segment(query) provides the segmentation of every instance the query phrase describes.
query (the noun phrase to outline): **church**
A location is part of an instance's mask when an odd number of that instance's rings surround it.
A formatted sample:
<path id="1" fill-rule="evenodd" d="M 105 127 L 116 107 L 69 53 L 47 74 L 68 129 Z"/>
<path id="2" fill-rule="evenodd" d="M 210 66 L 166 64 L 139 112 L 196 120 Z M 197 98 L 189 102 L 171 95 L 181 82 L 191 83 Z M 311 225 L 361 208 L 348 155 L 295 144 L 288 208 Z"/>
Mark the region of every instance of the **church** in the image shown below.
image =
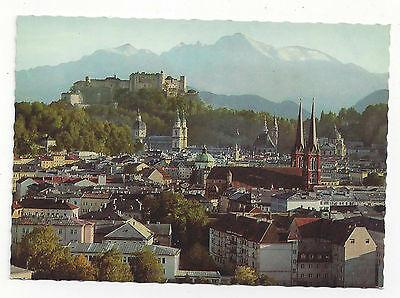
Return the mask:
<path id="1" fill-rule="evenodd" d="M 256 188 L 276 189 L 280 188 L 287 189 L 303 189 L 310 190 L 315 186 L 320 184 L 321 178 L 321 166 L 320 151 L 317 139 L 317 132 L 315 112 L 315 101 L 313 98 L 311 117 L 307 142 L 305 141 L 304 134 L 302 108 L 302 103 L 300 100 L 295 143 L 291 155 L 291 166 L 283 167 L 213 167 L 208 175 L 206 185 L 206 192 L 213 196 L 218 195 L 214 193 L 217 185 L 220 193 L 231 186 L 236 187 L 242 187 L 247 189 Z"/>
<path id="2" fill-rule="evenodd" d="M 177 108 L 176 115 L 174 124 L 172 128 L 172 132 L 170 136 L 150 136 L 146 138 L 146 144 L 148 148 L 153 150 L 172 151 L 178 152 L 185 151 L 188 146 L 188 130 L 186 118 L 184 111 L 180 113 Z M 137 131 L 138 129 L 137 120 L 133 131 Z"/>
<path id="3" fill-rule="evenodd" d="M 279 137 L 278 125 L 276 117 L 274 115 L 273 122 L 273 126 L 271 130 L 268 128 L 266 116 L 264 118 L 264 125 L 263 130 L 256 138 L 253 144 L 253 150 L 254 154 L 278 153 L 278 135 Z"/>

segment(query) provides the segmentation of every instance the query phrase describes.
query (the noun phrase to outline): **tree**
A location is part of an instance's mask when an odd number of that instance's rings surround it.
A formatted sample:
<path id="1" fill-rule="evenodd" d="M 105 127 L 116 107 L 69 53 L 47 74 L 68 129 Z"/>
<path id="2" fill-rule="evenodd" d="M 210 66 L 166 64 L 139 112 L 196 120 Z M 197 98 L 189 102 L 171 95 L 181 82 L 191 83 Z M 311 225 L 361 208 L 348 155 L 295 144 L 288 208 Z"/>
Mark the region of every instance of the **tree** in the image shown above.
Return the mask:
<path id="1" fill-rule="evenodd" d="M 122 260 L 121 253 L 117 250 L 113 248 L 105 253 L 101 257 L 96 258 L 94 262 L 97 268 L 98 273 L 97 278 L 100 281 L 113 281 L 120 282 L 133 281 L 133 275 L 130 269 L 129 265 L 125 264 Z"/>
<path id="2" fill-rule="evenodd" d="M 163 271 L 163 268 L 161 264 L 154 254 L 149 248 L 145 247 L 141 252 L 137 253 L 131 264 L 131 268 L 133 273 L 134 273 L 135 281 L 143 283 L 146 282 L 163 282 L 165 279 Z"/>
<path id="3" fill-rule="evenodd" d="M 258 276 L 256 272 L 253 268 L 245 266 L 240 266 L 235 269 L 235 273 L 233 279 L 233 284 L 250 285 L 256 285 L 258 281 Z"/>
<path id="4" fill-rule="evenodd" d="M 204 246 L 197 242 L 195 242 L 190 248 L 189 250 L 184 251 L 182 255 L 181 254 L 181 259 L 182 267 L 189 270 L 216 270 L 216 266 L 212 258 L 209 254 L 207 249 Z"/>
<path id="5" fill-rule="evenodd" d="M 68 251 L 59 244 L 59 238 L 54 232 L 53 228 L 49 226 L 36 228 L 24 237 L 18 247 L 18 258 L 20 263 L 25 265 L 29 269 L 35 271 L 35 276 L 38 278 L 47 278 L 57 271 L 57 265 L 64 259 L 68 258 Z"/>
<path id="6" fill-rule="evenodd" d="M 80 256 L 75 256 L 74 255 L 72 265 L 73 263 L 73 279 L 79 280 L 83 280 L 87 281 L 96 280 L 97 274 L 95 267 L 82 255 L 78 255 Z"/>
<path id="7" fill-rule="evenodd" d="M 184 198 L 181 193 L 163 192 L 158 196 L 146 196 L 143 202 L 144 216 L 146 220 L 157 222 L 171 223 L 174 234 L 173 233 L 174 239 L 173 240 L 176 245 L 180 247 L 190 247 L 194 242 L 203 240 L 203 230 L 205 229 L 208 222 L 208 218 L 205 210 L 201 204 L 195 201 L 190 201 Z"/>
<path id="8" fill-rule="evenodd" d="M 260 285 L 267 286 L 272 285 L 276 285 L 276 284 L 275 280 L 266 275 L 265 276 L 264 274 L 260 276 L 258 280 L 258 284 Z"/>
<path id="9" fill-rule="evenodd" d="M 22 266 L 34 271 L 34 279 L 71 280 L 95 280 L 96 276 L 96 271 L 90 262 L 83 256 L 72 256 L 69 250 L 63 247 L 59 244 L 59 239 L 50 226 L 36 228 L 30 233 L 25 236 L 17 247 L 17 263 Z"/>

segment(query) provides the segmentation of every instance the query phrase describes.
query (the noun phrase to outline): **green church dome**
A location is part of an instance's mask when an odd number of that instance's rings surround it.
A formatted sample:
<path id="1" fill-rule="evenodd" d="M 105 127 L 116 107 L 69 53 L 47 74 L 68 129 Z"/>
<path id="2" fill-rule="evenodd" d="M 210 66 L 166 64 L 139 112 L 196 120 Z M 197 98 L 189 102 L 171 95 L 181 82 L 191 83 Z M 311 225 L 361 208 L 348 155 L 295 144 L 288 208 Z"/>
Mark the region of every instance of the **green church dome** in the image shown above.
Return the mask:
<path id="1" fill-rule="evenodd" d="M 207 152 L 207 149 L 204 145 L 202 152 L 197 155 L 195 161 L 197 163 L 214 163 L 215 161 L 212 155 Z"/>

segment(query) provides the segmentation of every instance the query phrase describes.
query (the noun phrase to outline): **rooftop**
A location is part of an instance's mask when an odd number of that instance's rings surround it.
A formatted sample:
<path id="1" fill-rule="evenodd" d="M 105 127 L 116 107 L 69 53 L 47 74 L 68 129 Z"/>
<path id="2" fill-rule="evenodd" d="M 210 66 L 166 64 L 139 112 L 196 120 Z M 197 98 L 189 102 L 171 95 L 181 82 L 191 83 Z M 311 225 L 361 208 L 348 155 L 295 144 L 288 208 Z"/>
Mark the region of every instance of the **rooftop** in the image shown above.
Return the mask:
<path id="1" fill-rule="evenodd" d="M 68 246 L 71 252 L 75 254 L 83 253 L 102 254 L 114 248 L 118 250 L 123 254 L 127 255 L 132 255 L 143 250 L 147 246 L 154 254 L 159 255 L 174 256 L 180 253 L 180 249 L 166 246 L 156 245 L 147 245 L 137 242 L 132 242 L 130 243 L 70 243 Z"/>

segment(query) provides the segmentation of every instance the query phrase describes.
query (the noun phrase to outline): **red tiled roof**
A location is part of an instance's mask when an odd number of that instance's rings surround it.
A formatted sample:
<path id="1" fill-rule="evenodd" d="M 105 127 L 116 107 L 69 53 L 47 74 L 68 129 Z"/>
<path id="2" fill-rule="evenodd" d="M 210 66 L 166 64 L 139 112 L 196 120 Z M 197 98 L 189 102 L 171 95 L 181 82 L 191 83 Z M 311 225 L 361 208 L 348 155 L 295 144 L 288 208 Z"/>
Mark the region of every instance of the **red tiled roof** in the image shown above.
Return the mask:
<path id="1" fill-rule="evenodd" d="M 319 220 L 319 218 L 294 218 L 294 221 L 297 227 L 299 227 L 312 222 Z"/>
<path id="2" fill-rule="evenodd" d="M 302 170 L 297 168 L 287 167 L 214 167 L 211 171 L 206 180 L 225 180 L 227 176 L 228 171 L 232 172 L 233 185 L 240 186 L 249 187 L 272 188 L 270 187 L 279 188 L 284 188 L 288 189 L 297 188 L 302 188 L 303 186 Z"/>

